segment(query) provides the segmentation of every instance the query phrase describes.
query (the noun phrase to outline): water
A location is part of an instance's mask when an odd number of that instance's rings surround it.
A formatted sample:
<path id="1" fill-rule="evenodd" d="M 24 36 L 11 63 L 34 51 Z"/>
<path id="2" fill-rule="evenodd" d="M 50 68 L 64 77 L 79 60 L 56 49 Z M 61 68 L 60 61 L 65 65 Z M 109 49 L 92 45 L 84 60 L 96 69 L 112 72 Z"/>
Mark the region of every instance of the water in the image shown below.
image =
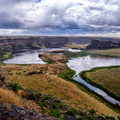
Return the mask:
<path id="1" fill-rule="evenodd" d="M 120 67 L 120 58 L 113 58 L 101 57 L 97 57 L 85 56 L 87 57 L 82 57 L 74 58 L 68 61 L 67 66 L 76 71 L 76 75 L 74 77 L 75 80 L 80 82 L 82 83 L 89 88 L 98 94 L 101 95 L 107 100 L 114 104 L 116 104 L 117 103 L 120 107 L 120 102 L 116 100 L 108 95 L 103 91 L 98 88 L 95 87 L 87 83 L 78 75 L 81 71 L 86 70 L 88 70 L 94 67 L 109 66 L 115 66 L 119 65 Z M 18 51 L 17 51 L 14 53 L 13 54 L 14 57 L 11 59 L 4 60 L 3 63 L 16 64 L 47 64 L 38 57 L 38 54 L 42 52 L 54 50 L 61 50 L 60 48 L 51 48 L 53 49 L 49 48 L 45 49 L 47 48 L 43 49 L 36 50 L 30 49 L 25 49 Z M 80 52 L 80 50 L 70 49 L 68 49 L 69 51 L 76 52 Z M 66 50 L 67 49 L 62 49 L 62 50 Z"/>
<path id="2" fill-rule="evenodd" d="M 43 60 L 42 62 L 42 58 L 41 60 L 38 56 L 39 53 L 48 51 L 57 50 L 68 50 L 74 52 L 80 52 L 80 50 L 71 49 L 67 49 L 55 48 L 47 48 L 43 49 L 39 49 L 37 50 L 29 49 L 24 49 L 17 51 L 16 50 L 13 54 L 14 57 L 11 59 L 7 59 L 3 61 L 3 63 L 10 64 L 46 64 Z"/>
<path id="3" fill-rule="evenodd" d="M 116 100 L 108 95 L 102 90 L 93 86 L 89 84 L 85 81 L 79 76 L 79 73 L 84 70 L 88 70 L 94 67 L 110 66 L 116 66 L 118 65 L 119 67 L 120 63 L 120 58 L 115 58 L 99 57 L 95 57 L 87 56 L 85 57 L 74 58 L 70 60 L 69 60 L 67 64 L 68 66 L 69 67 L 74 70 L 76 71 L 76 75 L 73 77 L 76 81 L 80 82 L 86 86 L 90 89 L 94 91 L 96 93 L 104 97 L 105 99 L 114 104 L 118 104 L 120 107 L 120 102 Z"/>

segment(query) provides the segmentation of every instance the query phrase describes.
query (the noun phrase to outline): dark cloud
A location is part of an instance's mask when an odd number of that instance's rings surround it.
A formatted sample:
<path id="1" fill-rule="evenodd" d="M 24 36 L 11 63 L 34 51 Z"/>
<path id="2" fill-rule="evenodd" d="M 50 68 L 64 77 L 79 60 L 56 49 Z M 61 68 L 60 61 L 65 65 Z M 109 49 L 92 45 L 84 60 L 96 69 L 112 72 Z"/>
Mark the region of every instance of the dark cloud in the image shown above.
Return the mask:
<path id="1" fill-rule="evenodd" d="M 19 22 L 19 20 L 12 18 L 10 18 L 12 17 L 5 13 L 0 13 L 0 28 L 5 29 L 17 29 L 22 28 L 23 24 Z"/>
<path id="2" fill-rule="evenodd" d="M 26 34 L 47 34 L 58 35 L 56 34 L 62 35 L 66 34 L 69 35 L 90 34 L 96 34 L 101 33 L 99 34 L 106 33 L 104 34 L 110 33 L 119 34 L 120 30 L 120 21 L 119 23 L 120 17 L 120 13 L 119 15 L 120 7 L 120 1 L 116 0 L 100 0 L 96 2 L 96 0 L 60 0 L 62 1 L 56 0 L 51 0 L 53 1 L 47 0 L 9 0 L 11 1 L 5 0 L 1 0 L 0 3 L 0 28 L 2 32 L 2 28 L 3 29 L 7 31 L 11 28 L 12 33 L 19 34 L 21 31 L 21 34 L 25 33 Z M 16 30 L 14 33 L 12 29 Z M 3 33 L 1 32 L 0 32 L 1 35 Z"/>

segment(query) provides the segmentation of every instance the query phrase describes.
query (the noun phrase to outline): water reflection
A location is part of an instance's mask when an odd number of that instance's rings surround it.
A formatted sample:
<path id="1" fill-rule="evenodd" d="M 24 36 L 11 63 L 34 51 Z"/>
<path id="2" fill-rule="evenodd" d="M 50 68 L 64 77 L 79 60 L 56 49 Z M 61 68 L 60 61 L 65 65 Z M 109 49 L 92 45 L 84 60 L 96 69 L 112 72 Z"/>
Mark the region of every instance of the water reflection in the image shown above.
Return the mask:
<path id="1" fill-rule="evenodd" d="M 111 97 L 105 93 L 105 92 L 100 89 L 93 86 L 89 84 L 85 81 L 78 75 L 81 71 L 86 70 L 88 70 L 94 67 L 110 66 L 116 66 L 118 65 L 119 67 L 120 63 L 120 58 L 115 58 L 101 57 L 97 57 L 87 56 L 85 57 L 74 58 L 70 60 L 69 60 L 67 64 L 68 66 L 69 67 L 74 70 L 76 71 L 76 75 L 74 77 L 75 80 L 79 82 L 80 82 L 86 86 L 90 89 L 97 93 L 98 94 L 104 97 L 105 99 L 114 104 L 118 104 L 120 107 L 120 102 Z"/>

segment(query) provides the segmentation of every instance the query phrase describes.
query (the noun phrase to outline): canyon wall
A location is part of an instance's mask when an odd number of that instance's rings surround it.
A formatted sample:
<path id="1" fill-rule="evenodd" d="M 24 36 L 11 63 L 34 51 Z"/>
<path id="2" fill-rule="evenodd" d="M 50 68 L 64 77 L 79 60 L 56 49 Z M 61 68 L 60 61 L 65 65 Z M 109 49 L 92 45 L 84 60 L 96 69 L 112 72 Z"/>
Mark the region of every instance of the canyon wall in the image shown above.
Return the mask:
<path id="1" fill-rule="evenodd" d="M 91 44 L 86 47 L 86 49 L 109 49 L 116 48 L 120 48 L 120 43 L 115 43 L 111 41 L 102 41 L 96 40 L 92 40 Z"/>
<path id="2" fill-rule="evenodd" d="M 20 37 L 22 38 L 18 37 L 19 38 L 12 37 L 14 38 L 10 37 L 6 38 L 2 37 L 4 38 L 0 38 L 0 50 L 3 51 L 7 51 L 11 52 L 15 50 L 25 49 L 30 48 L 30 49 L 37 48 L 35 49 L 40 48 L 45 48 L 43 47 L 50 48 L 56 48 L 63 47 L 64 45 L 69 43 L 70 42 L 68 38 L 69 37 Z"/>

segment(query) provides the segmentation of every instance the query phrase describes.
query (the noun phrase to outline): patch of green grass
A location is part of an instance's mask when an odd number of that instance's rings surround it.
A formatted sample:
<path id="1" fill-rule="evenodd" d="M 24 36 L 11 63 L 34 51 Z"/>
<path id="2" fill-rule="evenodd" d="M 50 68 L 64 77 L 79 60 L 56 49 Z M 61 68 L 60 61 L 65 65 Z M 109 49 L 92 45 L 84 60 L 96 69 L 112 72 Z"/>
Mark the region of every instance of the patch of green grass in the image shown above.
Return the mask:
<path id="1" fill-rule="evenodd" d="M 10 52 L 6 52 L 1 55 L 0 56 L 0 61 L 7 59 L 13 58 L 12 54 Z"/>
<path id="2" fill-rule="evenodd" d="M 78 111 L 74 108 L 70 108 L 72 109 L 69 109 L 65 112 L 70 115 L 73 115 Z"/>
<path id="3" fill-rule="evenodd" d="M 110 120 L 114 120 L 116 119 L 112 116 L 107 116 L 105 118 Z"/>
<path id="4" fill-rule="evenodd" d="M 97 113 L 96 112 L 94 109 L 90 109 L 89 112 L 93 114 Z"/>
<path id="5" fill-rule="evenodd" d="M 43 102 L 37 102 L 37 103 L 43 110 L 44 107 L 48 107 L 47 103 Z"/>
<path id="6" fill-rule="evenodd" d="M 58 109 L 58 106 L 56 104 L 52 103 L 52 108 L 54 109 Z"/>
<path id="7" fill-rule="evenodd" d="M 9 83 L 9 85 L 13 91 L 18 92 L 18 90 L 22 89 L 22 87 L 17 83 Z"/>
<path id="8" fill-rule="evenodd" d="M 87 52 L 83 50 L 84 51 L 79 52 L 75 52 L 65 51 L 64 53 L 65 57 L 66 55 L 67 61 L 71 58 L 74 58 L 81 57 L 89 55 L 88 52 Z"/>
<path id="9" fill-rule="evenodd" d="M 94 116 L 90 115 L 91 116 L 88 116 L 87 120 L 95 120 Z"/>
<path id="10" fill-rule="evenodd" d="M 80 111 L 79 114 L 82 116 L 84 116 L 84 112 Z"/>
<path id="11" fill-rule="evenodd" d="M 35 96 L 36 99 L 39 100 L 42 94 L 39 92 L 40 93 L 36 93 Z"/>
<path id="12" fill-rule="evenodd" d="M 55 110 L 50 110 L 50 115 L 54 116 L 56 118 L 60 118 L 61 116 L 61 111 L 58 109 L 53 109 Z"/>

